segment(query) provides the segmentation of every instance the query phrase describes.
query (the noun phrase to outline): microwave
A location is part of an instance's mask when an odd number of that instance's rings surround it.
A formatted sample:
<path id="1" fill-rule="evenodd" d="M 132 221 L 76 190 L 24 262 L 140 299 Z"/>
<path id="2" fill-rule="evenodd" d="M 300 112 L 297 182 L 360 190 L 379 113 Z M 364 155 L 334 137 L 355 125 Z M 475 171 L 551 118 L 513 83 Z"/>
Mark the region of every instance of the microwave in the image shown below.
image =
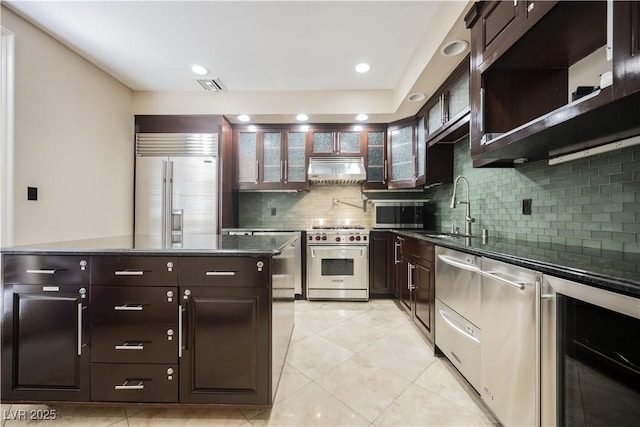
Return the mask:
<path id="1" fill-rule="evenodd" d="M 376 201 L 374 204 L 374 228 L 424 228 L 425 222 L 425 201 Z"/>

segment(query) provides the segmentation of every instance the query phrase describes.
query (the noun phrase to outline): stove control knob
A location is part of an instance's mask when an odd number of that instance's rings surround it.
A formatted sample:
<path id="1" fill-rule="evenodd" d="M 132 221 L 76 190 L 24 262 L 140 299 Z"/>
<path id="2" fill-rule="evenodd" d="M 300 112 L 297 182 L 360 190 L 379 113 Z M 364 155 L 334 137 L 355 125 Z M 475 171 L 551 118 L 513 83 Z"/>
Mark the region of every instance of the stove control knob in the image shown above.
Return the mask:
<path id="1" fill-rule="evenodd" d="M 336 243 L 337 242 L 340 242 L 341 240 L 341 239 L 339 236 L 335 238 Z"/>
<path id="2" fill-rule="evenodd" d="M 326 241 L 327 240 L 327 236 L 325 235 L 323 235 L 322 238 L 323 241 Z"/>
<path id="3" fill-rule="evenodd" d="M 350 236 L 349 239 L 350 241 L 354 241 L 355 239 L 355 237 L 354 236 Z"/>
<path id="4" fill-rule="evenodd" d="M 315 238 L 318 242 L 321 238 L 320 236 L 315 236 Z"/>
<path id="5" fill-rule="evenodd" d="M 359 241 L 361 240 L 361 236 L 356 236 L 356 240 Z"/>

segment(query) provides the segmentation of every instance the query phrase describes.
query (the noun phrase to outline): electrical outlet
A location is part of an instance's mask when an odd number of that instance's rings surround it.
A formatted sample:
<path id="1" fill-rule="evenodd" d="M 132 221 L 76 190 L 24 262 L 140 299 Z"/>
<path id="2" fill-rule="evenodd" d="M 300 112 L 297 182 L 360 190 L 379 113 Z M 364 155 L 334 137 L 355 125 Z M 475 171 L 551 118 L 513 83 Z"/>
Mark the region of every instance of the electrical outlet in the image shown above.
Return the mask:
<path id="1" fill-rule="evenodd" d="M 525 215 L 531 215 L 532 213 L 532 199 L 523 199 L 522 202 L 522 214 Z"/>
<path id="2" fill-rule="evenodd" d="M 276 209 L 277 208 L 273 207 L 271 208 L 270 209 L 270 215 L 272 216 L 276 216 Z"/>

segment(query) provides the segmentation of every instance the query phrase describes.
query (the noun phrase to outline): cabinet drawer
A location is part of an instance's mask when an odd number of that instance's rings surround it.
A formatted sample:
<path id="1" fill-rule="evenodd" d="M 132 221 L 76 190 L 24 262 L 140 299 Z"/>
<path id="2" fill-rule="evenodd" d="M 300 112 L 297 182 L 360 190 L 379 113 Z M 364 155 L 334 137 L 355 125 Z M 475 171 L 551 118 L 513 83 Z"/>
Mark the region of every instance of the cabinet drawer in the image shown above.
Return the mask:
<path id="1" fill-rule="evenodd" d="M 89 281 L 89 257 L 77 256 L 33 255 L 6 255 L 3 257 L 4 269 L 4 283 L 11 284 L 54 285 L 88 285 Z"/>
<path id="2" fill-rule="evenodd" d="M 423 240 L 417 239 L 406 239 L 402 245 L 402 255 L 407 258 L 416 260 L 419 259 L 425 260 L 430 262 L 434 262 L 434 245 L 431 243 Z"/>
<path id="3" fill-rule="evenodd" d="M 137 402 L 178 402 L 178 388 L 177 365 L 161 364 L 156 365 L 126 364 L 104 364 L 94 363 L 91 367 L 91 401 Z"/>
<path id="4" fill-rule="evenodd" d="M 142 325 L 173 324 L 177 323 L 177 307 L 178 301 L 176 287 L 158 287 L 92 286 L 91 290 L 92 314 L 92 325 Z"/>
<path id="5" fill-rule="evenodd" d="M 91 282 L 94 285 L 161 286 L 175 286 L 177 283 L 177 263 L 176 258 L 163 257 L 125 256 L 119 257 L 106 256 L 102 257 L 92 257 Z"/>
<path id="6" fill-rule="evenodd" d="M 92 343 L 91 362 L 118 363 L 177 363 L 178 345 L 178 330 L 177 325 L 124 325 L 117 327 L 106 325 L 92 327 Z"/>
<path id="7" fill-rule="evenodd" d="M 180 280 L 181 286 L 231 286 L 254 287 L 267 287 L 269 282 L 269 260 L 265 257 L 188 257 L 180 260 L 179 268 Z"/>

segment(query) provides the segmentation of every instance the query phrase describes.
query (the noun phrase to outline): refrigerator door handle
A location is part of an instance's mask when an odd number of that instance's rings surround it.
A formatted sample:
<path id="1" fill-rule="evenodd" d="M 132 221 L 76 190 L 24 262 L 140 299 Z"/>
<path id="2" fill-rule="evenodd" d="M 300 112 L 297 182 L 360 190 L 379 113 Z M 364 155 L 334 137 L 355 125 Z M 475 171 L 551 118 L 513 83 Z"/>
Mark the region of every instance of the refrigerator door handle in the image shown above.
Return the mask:
<path id="1" fill-rule="evenodd" d="M 165 214 L 166 220 L 163 225 L 163 231 L 166 237 L 164 241 L 165 243 L 165 247 L 170 247 L 172 242 L 172 227 L 171 223 L 173 219 L 172 215 L 173 211 L 173 161 L 168 159 L 167 164 L 167 173 L 168 181 L 166 197 Z"/>
<path id="2" fill-rule="evenodd" d="M 168 161 L 162 161 L 162 182 L 161 205 L 162 210 L 161 215 L 161 231 L 162 243 L 166 242 L 167 238 L 167 232 L 166 228 L 167 218 L 167 211 L 166 207 L 167 201 L 167 165 Z"/>

